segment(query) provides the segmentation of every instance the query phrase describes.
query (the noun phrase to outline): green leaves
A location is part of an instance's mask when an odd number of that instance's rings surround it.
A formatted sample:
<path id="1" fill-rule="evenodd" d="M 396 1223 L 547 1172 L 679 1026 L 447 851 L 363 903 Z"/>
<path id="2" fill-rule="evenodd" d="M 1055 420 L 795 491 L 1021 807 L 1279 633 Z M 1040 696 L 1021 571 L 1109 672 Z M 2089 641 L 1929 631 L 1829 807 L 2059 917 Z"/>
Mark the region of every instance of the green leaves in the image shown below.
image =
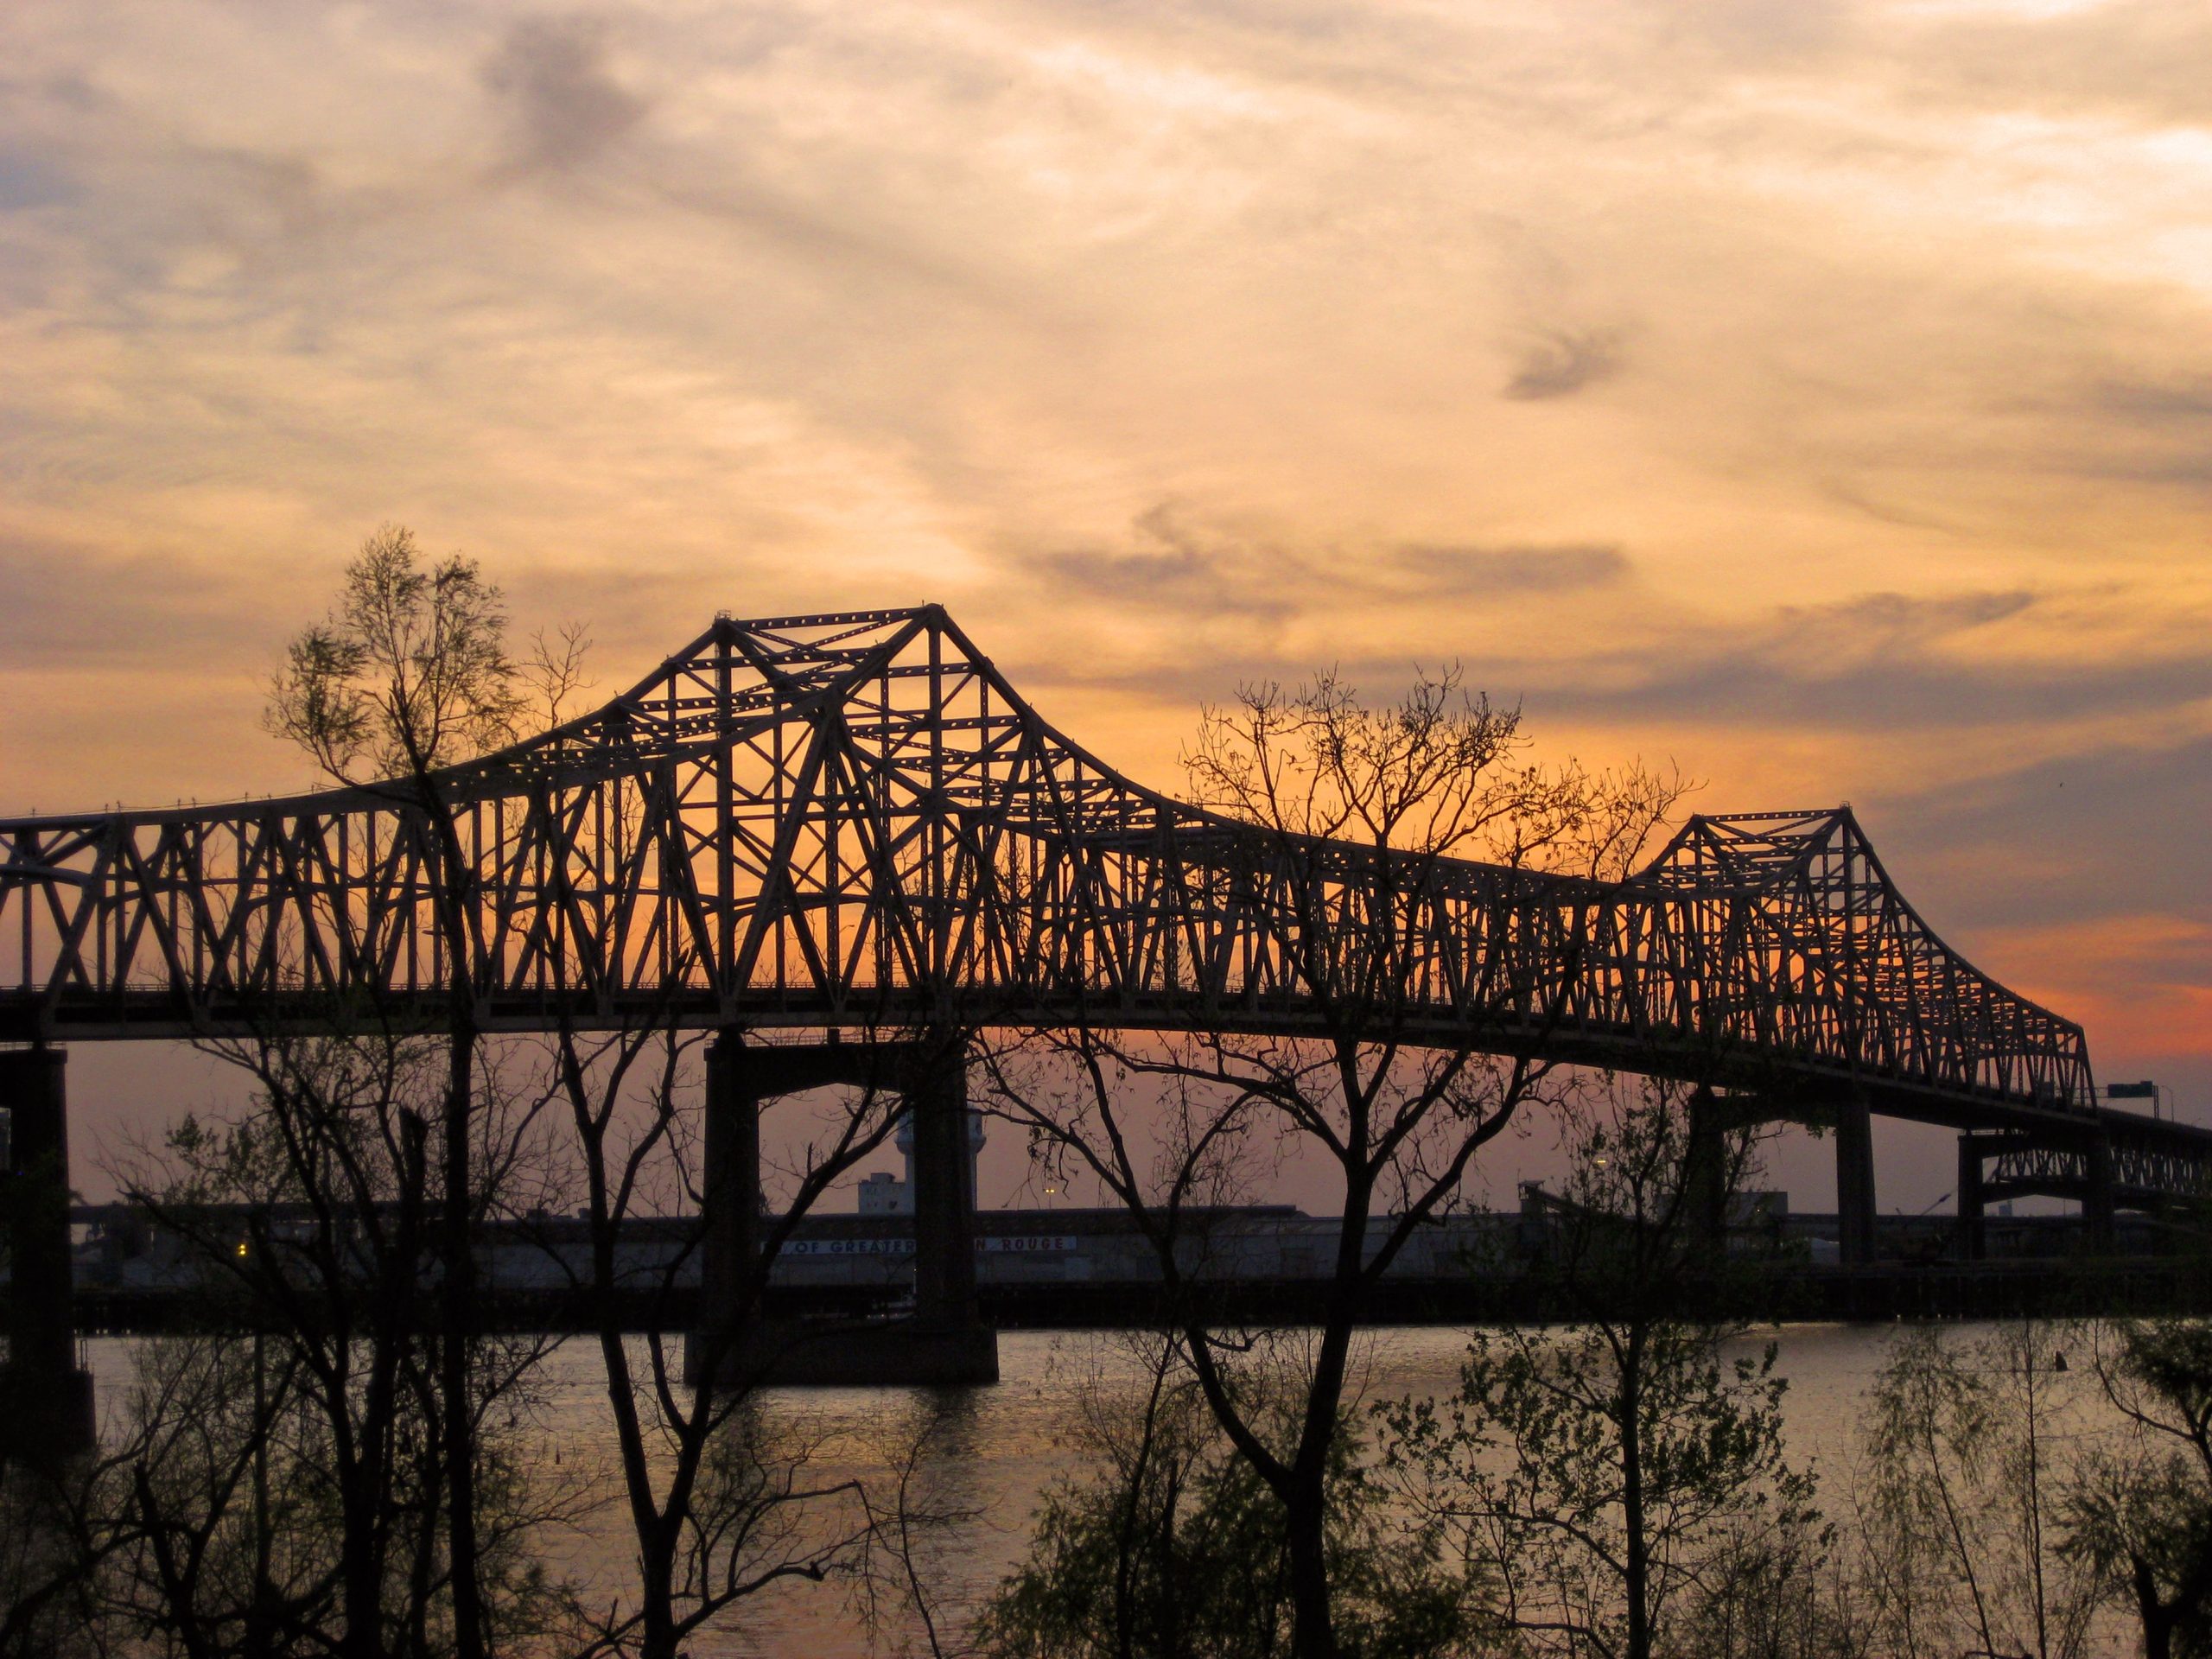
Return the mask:
<path id="1" fill-rule="evenodd" d="M 1784 1460 L 1774 1344 L 1754 1358 L 1727 1358 L 1723 1330 L 1656 1319 L 1639 1332 L 1603 1326 L 1476 1332 L 1456 1396 L 1444 1405 L 1411 1399 L 1382 1405 L 1382 1471 L 1470 1569 L 1497 1586 L 1497 1616 L 1544 1651 L 1553 1641 L 1592 1643 L 1599 1652 L 1628 1649 L 1630 1578 L 1641 1580 L 1649 1625 L 1663 1632 L 1667 1615 L 1743 1537 L 1748 1525 L 1800 1539 L 1817 1529 L 1811 1478 Z"/>
<path id="2" fill-rule="evenodd" d="M 1039 1511 L 1028 1558 L 988 1604 L 976 1630 L 980 1651 L 992 1659 L 1267 1659 L 1292 1650 L 1292 1568 L 1282 1503 L 1217 1427 L 1194 1387 L 1164 1374 L 1147 1400 L 1094 1402 L 1083 1436 L 1097 1472 L 1052 1491 Z M 1469 1650 L 1471 1605 L 1459 1575 L 1440 1570 L 1434 1535 L 1393 1514 L 1388 1488 L 1361 1462 L 1356 1437 L 1343 1431 L 1332 1445 L 1328 1465 L 1326 1553 L 1335 1636 L 1344 1653 L 1364 1659 L 1417 1659 Z"/>
<path id="3" fill-rule="evenodd" d="M 300 745 L 330 774 L 347 782 L 413 779 L 511 741 L 524 702 L 505 643 L 506 617 L 500 589 L 484 579 L 476 563 L 458 555 L 428 563 L 410 530 L 387 524 L 365 539 L 344 574 L 338 602 L 325 622 L 306 628 L 289 645 L 284 665 L 272 681 L 264 722 L 272 733 Z"/>
<path id="4" fill-rule="evenodd" d="M 1725 1196 L 1740 1176 L 1750 1149 L 1740 1135 L 1696 1160 L 1689 1104 L 1655 1084 L 1572 1130 L 1575 1165 L 1563 1194 L 1543 1208 L 1541 1270 L 1583 1315 L 1573 1326 L 1475 1332 L 1455 1395 L 1445 1402 L 1406 1400 L 1382 1406 L 1382 1473 L 1489 1598 L 1494 1620 L 1529 1651 L 1643 1656 L 1669 1649 L 1669 1631 L 1710 1627 L 1722 1588 L 1757 1576 L 1770 1602 L 1820 1568 L 1827 1534 L 1813 1506 L 1814 1480 L 1785 1459 L 1777 1344 L 1737 1352 L 1745 1326 L 1710 1311 L 1720 1252 L 1697 1198 L 1702 1174 Z"/>

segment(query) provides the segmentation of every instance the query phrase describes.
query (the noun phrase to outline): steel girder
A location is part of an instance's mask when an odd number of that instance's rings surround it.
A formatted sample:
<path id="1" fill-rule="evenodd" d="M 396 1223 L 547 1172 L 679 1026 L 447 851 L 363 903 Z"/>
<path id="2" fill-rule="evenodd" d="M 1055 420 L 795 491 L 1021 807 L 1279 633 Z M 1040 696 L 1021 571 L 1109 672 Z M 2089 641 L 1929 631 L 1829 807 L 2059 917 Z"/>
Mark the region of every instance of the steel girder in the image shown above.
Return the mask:
<path id="1" fill-rule="evenodd" d="M 2107 1109 L 2099 1112 L 2094 1128 L 2079 1135 L 2028 1133 L 1976 1138 L 1991 1164 L 1983 1183 L 1984 1198 L 1993 1200 L 2030 1194 L 2085 1199 L 2097 1189 L 2101 1177 L 2109 1186 L 2112 1203 L 2121 1208 L 2143 1209 L 2212 1204 L 2212 1134 L 2200 1128 Z"/>
<path id="2" fill-rule="evenodd" d="M 1784 1090 L 1792 1081 L 1874 1089 L 1885 1110 L 1971 1124 L 2088 1110 L 2094 1094 L 2082 1031 L 1977 971 L 1930 931 L 1897 892 L 1847 809 L 1693 819 L 1648 868 L 1624 882 L 1279 837 L 1130 783 L 1046 726 L 940 608 L 717 622 L 626 695 L 581 720 L 441 775 L 478 880 L 481 946 L 467 970 L 487 1027 L 611 1023 L 653 1011 L 688 1024 L 821 1027 L 945 1018 L 1295 1033 L 1328 1030 L 1346 1005 L 1387 991 L 1396 1036 Z M 401 791 L 367 787 L 230 805 L 0 821 L 0 1037 L 91 1039 L 219 1033 L 278 1008 L 306 1020 L 360 1007 L 429 1020 L 442 1004 L 446 946 L 433 918 L 439 874 L 423 819 Z"/>

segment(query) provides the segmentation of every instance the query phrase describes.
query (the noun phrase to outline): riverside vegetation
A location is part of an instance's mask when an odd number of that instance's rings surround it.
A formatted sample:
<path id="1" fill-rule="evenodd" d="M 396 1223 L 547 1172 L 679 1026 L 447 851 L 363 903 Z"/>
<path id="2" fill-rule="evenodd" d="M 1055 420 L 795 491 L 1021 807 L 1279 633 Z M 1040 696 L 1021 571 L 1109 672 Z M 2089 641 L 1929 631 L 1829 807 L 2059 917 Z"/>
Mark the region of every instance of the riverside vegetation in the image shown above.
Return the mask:
<path id="1" fill-rule="evenodd" d="M 1345 1424 L 1332 1466 L 1328 1591 L 1342 1652 L 1370 1656 L 1724 1659 L 2094 1659 L 2136 1652 L 2166 1659 L 2212 1653 L 2212 1330 L 2192 1320 L 1904 1328 L 1864 1398 L 1853 1452 L 1820 1478 L 1789 1460 L 1778 1415 L 1785 1388 L 1772 1346 L 1678 1330 L 1649 1333 L 1643 1382 L 1631 1407 L 1612 1344 L 1593 1326 L 1478 1333 L 1454 1395 L 1376 1402 Z M 1160 1381 L 1146 1390 L 1106 1389 L 1083 1411 L 1077 1435 L 1090 1462 L 1042 1505 L 1028 1558 L 976 1621 L 973 1650 L 993 1659 L 1167 1659 L 1289 1654 L 1294 1638 L 1282 1529 L 1177 1382 L 1171 1341 L 1149 1338 Z"/>

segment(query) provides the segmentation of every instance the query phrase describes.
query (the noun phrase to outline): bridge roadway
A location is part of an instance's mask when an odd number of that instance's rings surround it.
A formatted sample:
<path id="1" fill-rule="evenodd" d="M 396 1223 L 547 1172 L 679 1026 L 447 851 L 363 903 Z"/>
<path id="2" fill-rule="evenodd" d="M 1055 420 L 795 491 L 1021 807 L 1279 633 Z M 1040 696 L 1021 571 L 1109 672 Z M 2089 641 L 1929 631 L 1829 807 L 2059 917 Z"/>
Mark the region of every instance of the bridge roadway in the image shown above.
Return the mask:
<path id="1" fill-rule="evenodd" d="M 1725 1118 L 1796 1117 L 1834 1125 L 1847 1256 L 1872 1252 L 1872 1115 L 1954 1127 L 1986 1192 L 2078 1188 L 2099 1215 L 2121 1202 L 2183 1201 L 2207 1189 L 2212 1136 L 2100 1108 L 2081 1027 L 2011 992 L 1948 948 L 1899 894 L 1848 809 L 1694 817 L 1649 864 L 1618 879 L 1309 840 L 1232 820 L 1134 784 L 1050 728 L 939 607 L 716 623 L 622 696 L 554 730 L 436 775 L 460 852 L 449 869 L 417 784 L 370 785 L 273 800 L 0 821 L 0 1092 L 48 1166 L 60 1144 L 62 1044 L 207 1037 L 372 1019 L 438 1027 L 457 985 L 487 1031 L 674 1020 L 760 1050 L 768 1033 L 915 1034 L 1032 1024 L 1325 1035 L 1354 1020 L 1372 1035 L 1688 1079 Z M 468 957 L 454 972 L 440 920 L 447 893 L 463 893 Z M 756 1094 L 715 1093 L 709 1124 Z"/>

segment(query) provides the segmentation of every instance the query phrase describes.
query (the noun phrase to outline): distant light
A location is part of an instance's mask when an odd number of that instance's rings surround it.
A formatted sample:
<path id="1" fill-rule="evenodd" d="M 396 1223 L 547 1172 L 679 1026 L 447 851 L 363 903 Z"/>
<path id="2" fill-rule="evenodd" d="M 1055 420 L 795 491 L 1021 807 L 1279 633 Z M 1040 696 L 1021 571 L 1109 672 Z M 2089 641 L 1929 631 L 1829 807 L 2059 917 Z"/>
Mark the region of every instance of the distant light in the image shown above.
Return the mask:
<path id="1" fill-rule="evenodd" d="M 235 1246 L 235 1254 L 239 1259 L 245 1259 L 249 1254 L 249 1246 L 246 1242 L 241 1241 Z"/>

